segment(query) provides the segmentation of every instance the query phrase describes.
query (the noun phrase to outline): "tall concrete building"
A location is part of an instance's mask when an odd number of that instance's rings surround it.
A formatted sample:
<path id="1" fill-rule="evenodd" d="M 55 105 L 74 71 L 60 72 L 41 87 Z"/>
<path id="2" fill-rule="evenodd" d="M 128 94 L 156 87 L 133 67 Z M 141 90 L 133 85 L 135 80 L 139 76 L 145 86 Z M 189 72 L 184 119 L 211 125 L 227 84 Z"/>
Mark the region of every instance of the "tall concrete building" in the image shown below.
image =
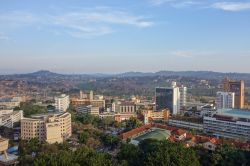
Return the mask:
<path id="1" fill-rule="evenodd" d="M 179 89 L 180 93 L 180 106 L 182 107 L 186 107 L 187 92 L 187 87 L 186 87 L 182 85 Z"/>
<path id="2" fill-rule="evenodd" d="M 55 98 L 55 107 L 57 111 L 62 112 L 66 112 L 66 111 L 69 107 L 70 102 L 69 100 L 69 96 L 64 94 L 63 94 L 60 96 Z"/>
<path id="3" fill-rule="evenodd" d="M 226 79 L 223 80 L 223 88 L 224 92 L 234 92 L 235 94 L 235 100 L 234 107 L 239 109 L 243 109 L 244 107 L 244 81 L 241 80 L 239 81 L 230 80 L 226 78 Z"/>
<path id="4" fill-rule="evenodd" d="M 234 108 L 235 100 L 235 93 L 231 92 L 217 92 L 216 103 L 217 109 L 225 109 Z"/>
<path id="5" fill-rule="evenodd" d="M 23 118 L 21 121 L 21 138 L 25 140 L 29 140 L 33 138 L 38 138 L 40 142 L 41 141 L 45 141 L 49 143 L 57 143 L 55 142 L 61 143 L 72 135 L 71 120 L 71 114 L 66 112 L 65 113 L 49 114 L 35 115 L 30 118 Z"/>
<path id="6" fill-rule="evenodd" d="M 179 88 L 173 85 L 173 86 L 169 88 L 161 87 L 157 87 L 155 92 L 156 104 L 156 111 L 160 111 L 164 109 L 168 109 L 170 110 L 170 114 L 175 115 L 179 113 L 180 109 L 180 97 Z"/>

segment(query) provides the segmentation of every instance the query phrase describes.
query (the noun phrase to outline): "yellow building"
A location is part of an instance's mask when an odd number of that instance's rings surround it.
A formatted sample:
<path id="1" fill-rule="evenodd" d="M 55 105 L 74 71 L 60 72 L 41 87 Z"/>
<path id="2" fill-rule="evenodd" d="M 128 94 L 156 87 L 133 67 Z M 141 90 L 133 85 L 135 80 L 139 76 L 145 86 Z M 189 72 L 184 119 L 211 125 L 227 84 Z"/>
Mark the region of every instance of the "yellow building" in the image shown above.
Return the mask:
<path id="1" fill-rule="evenodd" d="M 235 100 L 234 107 L 238 109 L 243 109 L 244 107 L 244 81 L 241 80 L 239 81 L 230 80 L 226 78 L 226 79 L 223 80 L 223 90 L 226 92 L 234 92 L 235 94 Z"/>
<path id="2" fill-rule="evenodd" d="M 60 143 L 64 140 L 70 137 L 72 133 L 71 124 L 71 114 L 66 112 L 64 113 L 51 114 L 35 115 L 30 118 L 23 118 L 21 121 L 21 138 L 25 140 L 29 140 L 33 138 L 38 138 L 40 142 L 41 141 L 45 141 L 49 143 L 53 143 L 57 142 Z"/>
<path id="3" fill-rule="evenodd" d="M 141 113 L 144 115 L 144 119 L 146 117 L 148 119 L 150 119 L 154 121 L 159 120 L 168 120 L 169 116 L 169 111 L 168 109 L 164 109 L 160 111 L 146 110 L 145 110 Z M 147 122 L 149 121 L 147 120 L 146 120 Z"/>

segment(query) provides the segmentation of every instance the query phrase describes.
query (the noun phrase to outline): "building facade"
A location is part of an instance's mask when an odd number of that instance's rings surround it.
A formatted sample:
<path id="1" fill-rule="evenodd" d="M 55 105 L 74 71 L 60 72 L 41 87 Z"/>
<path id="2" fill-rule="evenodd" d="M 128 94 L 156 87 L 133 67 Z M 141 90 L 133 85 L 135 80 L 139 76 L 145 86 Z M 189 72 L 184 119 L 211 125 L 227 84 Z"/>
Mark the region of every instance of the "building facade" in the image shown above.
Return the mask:
<path id="1" fill-rule="evenodd" d="M 23 118 L 21 121 L 21 138 L 25 140 L 29 140 L 33 138 L 38 138 L 40 142 L 41 141 L 45 141 L 49 143 L 53 143 L 57 142 L 60 143 L 64 140 L 68 138 L 72 135 L 71 120 L 71 114 L 66 112 L 64 113 L 51 114 L 35 115 L 30 118 Z"/>
<path id="2" fill-rule="evenodd" d="M 55 107 L 57 111 L 62 112 L 66 112 L 66 111 L 69 107 L 70 102 L 69 100 L 69 96 L 64 94 L 63 94 L 60 96 L 55 98 Z"/>
<path id="3" fill-rule="evenodd" d="M 216 101 L 217 110 L 218 109 L 225 109 L 234 108 L 235 100 L 235 93 L 231 92 L 217 92 Z"/>
<path id="4" fill-rule="evenodd" d="M 239 139 L 250 140 L 250 112 L 248 111 L 233 109 L 219 109 L 216 114 L 215 114 L 211 117 L 204 117 L 203 120 L 203 129 L 204 133 L 219 137 L 229 138 L 234 139 Z"/>
<path id="5" fill-rule="evenodd" d="M 162 87 L 157 87 L 155 91 L 156 105 L 156 111 L 160 111 L 164 109 L 169 109 L 171 115 L 175 115 L 179 113 L 180 109 L 180 97 L 179 88 L 177 87 L 166 88 Z"/>
<path id="6" fill-rule="evenodd" d="M 244 107 L 244 99 L 245 101 L 244 96 L 245 96 L 244 93 L 244 81 L 240 80 L 241 81 L 234 81 L 226 79 L 224 79 L 223 82 L 223 86 L 224 92 L 234 92 L 235 94 L 235 100 L 234 107 L 238 109 L 243 109 Z"/>
<path id="7" fill-rule="evenodd" d="M 187 98 L 187 87 L 186 87 L 182 85 L 179 89 L 180 93 L 180 106 L 182 107 L 186 107 L 186 103 L 187 101 L 186 102 Z"/>
<path id="8" fill-rule="evenodd" d="M 4 126 L 9 128 L 13 128 L 15 123 L 19 123 L 23 117 L 23 111 L 21 110 L 17 111 L 9 110 L 0 110 L 0 126 Z"/>

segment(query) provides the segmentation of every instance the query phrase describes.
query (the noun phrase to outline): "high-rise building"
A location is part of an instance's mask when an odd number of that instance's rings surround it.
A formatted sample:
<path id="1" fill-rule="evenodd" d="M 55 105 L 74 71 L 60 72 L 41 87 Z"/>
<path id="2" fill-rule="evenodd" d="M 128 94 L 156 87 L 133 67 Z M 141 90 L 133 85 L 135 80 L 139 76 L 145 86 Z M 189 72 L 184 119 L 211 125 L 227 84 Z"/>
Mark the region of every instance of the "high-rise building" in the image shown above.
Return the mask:
<path id="1" fill-rule="evenodd" d="M 224 92 L 234 92 L 235 94 L 235 100 L 234 107 L 239 109 L 243 109 L 244 107 L 244 81 L 240 80 L 241 81 L 236 81 L 230 80 L 226 78 L 226 79 L 223 80 L 223 86 Z"/>
<path id="2" fill-rule="evenodd" d="M 186 105 L 187 91 L 187 87 L 186 87 L 182 85 L 179 89 L 180 93 L 180 105 L 181 107 L 185 107 Z"/>
<path id="3" fill-rule="evenodd" d="M 217 92 L 216 103 L 218 109 L 223 109 L 234 108 L 235 100 L 235 93 L 231 92 Z"/>
<path id="4" fill-rule="evenodd" d="M 66 112 L 66 111 L 69 107 L 70 102 L 69 100 L 69 96 L 64 94 L 63 94 L 60 96 L 55 98 L 55 107 L 57 111 L 62 112 Z"/>
<path id="5" fill-rule="evenodd" d="M 156 111 L 160 111 L 164 109 L 168 109 L 170 110 L 170 114 L 174 115 L 179 113 L 180 109 L 180 99 L 179 88 L 175 86 L 173 86 L 169 88 L 161 87 L 157 87 L 155 92 L 156 104 Z"/>
<path id="6" fill-rule="evenodd" d="M 71 136 L 72 132 L 71 125 L 71 114 L 66 112 L 64 113 L 50 114 L 34 115 L 30 118 L 23 118 L 21 121 L 21 138 L 25 140 L 29 140 L 33 138 L 38 138 L 40 142 L 41 141 L 45 141 L 49 143 L 53 143 L 57 142 L 60 143 L 62 142 Z"/>

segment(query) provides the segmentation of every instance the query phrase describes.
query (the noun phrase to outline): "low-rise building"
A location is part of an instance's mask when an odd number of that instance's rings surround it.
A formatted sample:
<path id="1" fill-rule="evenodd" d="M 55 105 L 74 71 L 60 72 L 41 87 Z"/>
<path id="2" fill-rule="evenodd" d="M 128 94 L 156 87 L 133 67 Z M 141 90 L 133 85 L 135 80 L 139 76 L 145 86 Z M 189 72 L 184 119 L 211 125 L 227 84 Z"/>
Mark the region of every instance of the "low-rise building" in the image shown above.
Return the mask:
<path id="1" fill-rule="evenodd" d="M 23 117 L 23 111 L 21 110 L 17 111 L 9 110 L 0 110 L 0 126 L 4 126 L 9 128 L 13 128 L 15 123 L 16 123 L 20 122 Z"/>
<path id="2" fill-rule="evenodd" d="M 29 140 L 33 138 L 38 138 L 40 142 L 41 141 L 45 141 L 49 143 L 53 143 L 57 142 L 60 143 L 64 140 L 68 138 L 72 135 L 71 120 L 71 114 L 66 112 L 65 113 L 49 114 L 35 115 L 30 118 L 23 118 L 21 121 L 21 138 L 25 140 Z"/>
<path id="3" fill-rule="evenodd" d="M 146 124 L 150 122 L 151 121 L 168 120 L 169 116 L 169 111 L 168 109 L 164 109 L 160 111 L 147 110 L 143 110 L 142 113 L 144 117 L 144 123 Z"/>
<path id="4" fill-rule="evenodd" d="M 118 113 L 116 114 L 115 115 L 115 121 L 120 122 L 125 121 L 123 120 L 128 120 L 132 117 L 137 117 L 137 115 L 133 113 Z"/>
<path id="5" fill-rule="evenodd" d="M 18 97 L 15 97 L 11 98 L 6 98 L 0 99 L 0 108 L 10 109 L 14 109 L 15 107 L 19 107 L 22 100 L 20 100 L 22 99 Z"/>
<path id="6" fill-rule="evenodd" d="M 214 135 L 212 136 L 229 138 L 235 139 L 239 139 L 250 140 L 250 112 L 245 110 L 233 109 L 220 109 L 211 117 L 204 117 L 203 122 L 204 133 Z"/>

